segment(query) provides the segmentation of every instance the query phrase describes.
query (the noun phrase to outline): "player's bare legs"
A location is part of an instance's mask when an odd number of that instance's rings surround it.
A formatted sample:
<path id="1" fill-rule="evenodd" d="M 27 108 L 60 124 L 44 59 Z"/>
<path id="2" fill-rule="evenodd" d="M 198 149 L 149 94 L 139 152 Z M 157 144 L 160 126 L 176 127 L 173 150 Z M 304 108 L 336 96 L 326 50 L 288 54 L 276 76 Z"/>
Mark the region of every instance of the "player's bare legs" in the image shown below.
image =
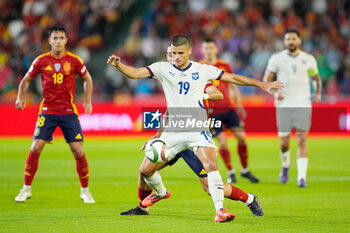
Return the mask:
<path id="1" fill-rule="evenodd" d="M 248 179 L 253 183 L 257 183 L 260 181 L 249 171 L 248 166 L 248 150 L 246 140 L 246 135 L 243 127 L 235 127 L 234 128 L 230 128 L 237 140 L 237 152 L 240 158 L 240 160 L 242 168 L 240 172 L 241 176 Z"/>
<path id="2" fill-rule="evenodd" d="M 75 142 L 72 142 L 68 143 L 74 157 L 76 161 L 76 170 L 78 174 L 81 186 L 81 194 L 80 196 L 82 200 L 86 203 L 95 203 L 95 201 L 89 191 L 88 185 L 89 179 L 89 169 L 87 160 L 84 151 L 83 146 L 83 142 L 79 141 Z"/>
<path id="3" fill-rule="evenodd" d="M 299 130 L 296 130 L 296 136 L 298 145 L 297 158 L 297 165 L 298 175 L 297 179 L 298 183 L 298 187 L 306 187 L 306 179 L 307 173 L 308 161 L 307 152 L 308 154 L 307 147 L 307 132 Z"/>
<path id="4" fill-rule="evenodd" d="M 223 202 L 224 196 L 234 200 L 240 200 L 246 203 L 252 212 L 254 216 L 263 216 L 263 211 L 259 203 L 257 198 L 252 194 L 248 194 L 240 189 L 233 186 L 227 183 L 223 184 L 220 174 L 217 168 L 216 159 L 216 155 L 215 148 L 211 147 L 199 147 L 196 152 L 197 157 L 201 160 L 203 166 L 207 172 L 208 176 L 207 181 L 209 192 L 213 200 L 216 210 L 217 214 L 214 221 L 230 221 L 234 219 L 235 215 L 231 213 L 227 213 L 223 208 Z M 203 178 L 201 181 L 205 181 Z M 206 184 L 202 184 L 203 187 Z"/>
<path id="5" fill-rule="evenodd" d="M 34 139 L 32 142 L 31 148 L 26 160 L 25 164 L 24 179 L 24 184 L 22 189 L 21 189 L 19 194 L 15 197 L 16 202 L 25 202 L 25 200 L 30 198 L 32 194 L 31 190 L 31 186 L 35 175 L 38 168 L 39 158 L 42 151 L 45 145 L 46 141 L 39 139 Z"/>
<path id="6" fill-rule="evenodd" d="M 280 174 L 280 180 L 282 184 L 283 184 L 287 183 L 288 179 L 288 172 L 291 164 L 290 155 L 289 145 L 290 139 L 290 134 L 289 134 L 286 136 L 280 137 L 280 155 L 282 163 L 282 170 Z"/>
<path id="7" fill-rule="evenodd" d="M 227 138 L 224 132 L 220 132 L 216 137 L 217 141 L 218 139 L 219 147 L 219 153 L 224 162 L 225 165 L 228 171 L 228 177 L 227 182 L 230 183 L 236 183 L 236 178 L 235 171 L 233 168 L 231 160 L 231 155 L 227 145 Z"/>
<path id="8" fill-rule="evenodd" d="M 196 154 L 199 159 L 202 163 L 204 168 L 207 172 L 208 178 L 208 186 L 210 194 L 214 203 L 215 208 L 216 212 L 216 216 L 214 220 L 216 222 L 221 222 L 232 221 L 236 216 L 232 213 L 228 213 L 223 209 L 224 193 L 224 185 L 220 174 L 217 167 L 216 160 L 216 152 L 214 147 L 198 147 Z"/>
<path id="9" fill-rule="evenodd" d="M 171 194 L 169 190 L 166 189 L 162 181 L 162 179 L 158 171 L 159 170 L 165 167 L 166 165 L 165 163 L 161 164 L 152 163 L 145 157 L 140 167 L 139 172 L 143 178 L 146 183 L 155 191 L 155 194 L 148 195 L 147 197 L 142 200 L 140 199 L 145 195 L 142 195 L 146 193 L 141 194 L 142 197 L 138 196 L 141 201 L 140 206 L 145 207 L 151 206 L 152 205 L 158 201 L 162 199 L 169 198 Z"/>

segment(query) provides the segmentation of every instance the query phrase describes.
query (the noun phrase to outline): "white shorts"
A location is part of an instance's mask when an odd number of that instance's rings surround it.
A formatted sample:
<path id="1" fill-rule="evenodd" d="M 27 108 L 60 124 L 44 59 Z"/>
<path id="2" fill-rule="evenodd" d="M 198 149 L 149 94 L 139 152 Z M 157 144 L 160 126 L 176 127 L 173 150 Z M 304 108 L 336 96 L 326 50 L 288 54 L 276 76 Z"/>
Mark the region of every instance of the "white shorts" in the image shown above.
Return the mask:
<path id="1" fill-rule="evenodd" d="M 277 107 L 276 110 L 276 117 L 277 121 L 278 133 L 279 137 L 284 137 L 288 136 L 291 132 L 293 128 L 299 130 L 301 130 L 307 132 L 309 131 L 311 124 L 311 116 L 312 111 L 311 107 L 301 107 L 297 108 L 295 107 L 291 108 L 285 107 Z"/>
<path id="2" fill-rule="evenodd" d="M 160 138 L 161 139 L 166 143 L 168 147 L 171 151 L 171 154 L 169 160 L 175 157 L 178 153 L 187 149 L 193 150 L 195 153 L 195 151 L 199 146 L 206 147 L 212 147 L 216 148 L 211 133 L 208 131 L 204 131 L 200 132 L 163 132 L 163 133 Z"/>

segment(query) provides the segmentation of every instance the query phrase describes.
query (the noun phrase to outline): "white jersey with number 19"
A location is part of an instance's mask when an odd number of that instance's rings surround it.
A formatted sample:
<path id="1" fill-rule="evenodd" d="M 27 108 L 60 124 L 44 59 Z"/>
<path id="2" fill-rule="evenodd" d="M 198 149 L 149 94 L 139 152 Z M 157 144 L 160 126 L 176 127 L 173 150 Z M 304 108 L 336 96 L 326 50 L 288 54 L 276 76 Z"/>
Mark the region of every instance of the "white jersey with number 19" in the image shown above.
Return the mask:
<path id="1" fill-rule="evenodd" d="M 183 111 L 183 109 L 187 108 L 189 113 L 196 115 L 196 119 L 207 120 L 207 114 L 202 102 L 206 83 L 210 80 L 216 79 L 220 79 L 224 72 L 216 67 L 191 61 L 187 67 L 183 69 L 178 68 L 174 64 L 167 62 L 160 62 L 154 63 L 147 67 L 152 77 L 160 81 L 162 85 L 166 98 L 169 117 L 178 114 L 183 114 L 187 111 Z"/>
<path id="2" fill-rule="evenodd" d="M 302 51 L 299 51 L 298 55 L 292 57 L 288 52 L 288 50 L 284 50 L 280 52 L 273 55 L 270 59 L 267 66 L 267 70 L 276 74 L 278 80 L 284 82 L 284 89 L 282 90 L 283 100 L 276 101 L 276 106 L 281 107 L 311 107 L 310 81 L 309 77 L 318 73 L 316 60 L 312 55 Z"/>

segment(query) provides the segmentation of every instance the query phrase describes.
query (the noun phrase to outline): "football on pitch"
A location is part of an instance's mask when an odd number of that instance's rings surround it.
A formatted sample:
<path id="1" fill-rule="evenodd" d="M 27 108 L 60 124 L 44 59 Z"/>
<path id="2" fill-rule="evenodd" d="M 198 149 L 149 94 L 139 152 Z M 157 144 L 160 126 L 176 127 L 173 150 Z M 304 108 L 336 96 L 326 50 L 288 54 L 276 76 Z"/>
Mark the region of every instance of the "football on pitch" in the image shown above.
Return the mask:
<path id="1" fill-rule="evenodd" d="M 167 144 L 162 140 L 158 138 L 157 138 L 150 140 L 147 144 L 145 150 L 146 157 L 152 162 L 155 163 L 165 163 L 170 155 L 170 149 L 167 148 Z"/>

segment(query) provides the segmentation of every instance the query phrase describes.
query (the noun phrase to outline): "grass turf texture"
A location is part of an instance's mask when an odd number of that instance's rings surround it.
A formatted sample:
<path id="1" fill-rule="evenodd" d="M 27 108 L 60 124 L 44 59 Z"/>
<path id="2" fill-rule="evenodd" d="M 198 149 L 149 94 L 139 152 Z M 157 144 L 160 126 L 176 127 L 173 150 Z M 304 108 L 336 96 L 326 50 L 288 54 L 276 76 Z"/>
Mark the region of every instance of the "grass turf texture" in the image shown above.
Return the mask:
<path id="1" fill-rule="evenodd" d="M 224 205 L 238 216 L 232 223 L 213 223 L 215 212 L 211 198 L 204 193 L 197 178 L 182 160 L 172 167 L 165 168 L 161 173 L 166 187 L 172 191 L 172 198 L 161 201 L 151 208 L 149 216 L 120 216 L 119 213 L 136 206 L 138 202 L 137 191 L 138 168 L 144 155 L 138 150 L 145 140 L 139 139 L 97 139 L 87 138 L 84 145 L 90 167 L 90 189 L 97 203 L 93 204 L 84 204 L 79 197 L 80 191 L 78 178 L 75 169 L 75 162 L 66 143 L 62 140 L 56 140 L 54 145 L 46 145 L 41 157 L 38 170 L 32 188 L 32 198 L 24 203 L 16 203 L 14 199 L 23 183 L 23 174 L 24 162 L 30 147 L 31 140 L 0 139 L 0 232 L 233 232 L 349 232 L 350 226 L 350 174 L 349 139 L 309 139 L 308 143 L 310 157 L 308 175 L 308 187 L 304 189 L 297 188 L 295 156 L 296 152 L 295 138 L 291 143 L 292 165 L 289 182 L 284 185 L 279 184 L 280 161 L 278 149 L 279 145 L 278 139 L 252 139 L 248 141 L 250 156 L 250 169 L 260 178 L 261 184 L 252 184 L 239 176 L 237 186 L 244 190 L 258 195 L 265 211 L 265 217 L 254 218 L 248 208 L 242 203 L 225 199 Z M 240 167 L 236 150 L 231 150 L 233 154 L 233 162 L 238 172 Z M 222 162 L 218 157 L 218 163 L 223 179 L 226 180 L 226 171 Z M 230 148 L 235 148 L 235 141 L 230 139 Z"/>

